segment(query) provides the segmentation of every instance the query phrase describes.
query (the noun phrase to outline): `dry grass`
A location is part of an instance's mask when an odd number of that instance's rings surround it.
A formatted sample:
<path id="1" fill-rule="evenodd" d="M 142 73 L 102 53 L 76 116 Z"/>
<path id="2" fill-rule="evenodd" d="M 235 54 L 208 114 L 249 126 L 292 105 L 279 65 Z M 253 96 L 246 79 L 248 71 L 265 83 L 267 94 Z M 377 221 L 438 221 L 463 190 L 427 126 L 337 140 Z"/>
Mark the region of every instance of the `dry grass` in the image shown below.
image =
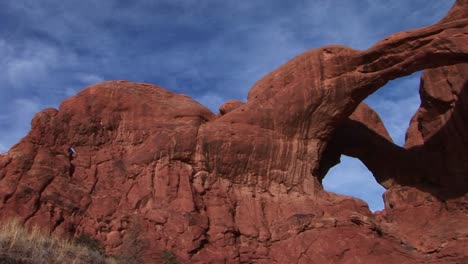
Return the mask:
<path id="1" fill-rule="evenodd" d="M 118 263 L 115 259 L 108 257 L 97 251 L 81 245 L 79 245 L 68 240 L 61 239 L 51 235 L 36 227 L 29 229 L 24 228 L 18 220 L 11 220 L 0 223 L 0 263 L 49 264 L 57 263 L 78 264 L 84 263 L 111 264 Z"/>

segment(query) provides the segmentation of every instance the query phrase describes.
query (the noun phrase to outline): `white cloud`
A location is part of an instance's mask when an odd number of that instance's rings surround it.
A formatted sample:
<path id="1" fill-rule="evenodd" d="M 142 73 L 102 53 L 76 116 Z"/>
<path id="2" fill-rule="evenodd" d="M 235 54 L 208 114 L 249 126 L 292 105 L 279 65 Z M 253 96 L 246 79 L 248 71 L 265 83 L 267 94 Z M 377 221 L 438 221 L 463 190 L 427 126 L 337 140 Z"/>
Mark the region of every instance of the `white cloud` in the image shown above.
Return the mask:
<path id="1" fill-rule="evenodd" d="M 11 88 L 25 90 L 36 83 L 44 80 L 49 77 L 51 67 L 57 64 L 58 60 L 58 53 L 56 49 L 50 46 L 44 45 L 40 43 L 26 43 L 22 46 L 13 48 L 13 45 L 4 41 L 1 45 L 5 48 L 4 54 L 4 58 L 1 62 L 1 66 L 4 70 L 1 78 L 7 82 Z"/>

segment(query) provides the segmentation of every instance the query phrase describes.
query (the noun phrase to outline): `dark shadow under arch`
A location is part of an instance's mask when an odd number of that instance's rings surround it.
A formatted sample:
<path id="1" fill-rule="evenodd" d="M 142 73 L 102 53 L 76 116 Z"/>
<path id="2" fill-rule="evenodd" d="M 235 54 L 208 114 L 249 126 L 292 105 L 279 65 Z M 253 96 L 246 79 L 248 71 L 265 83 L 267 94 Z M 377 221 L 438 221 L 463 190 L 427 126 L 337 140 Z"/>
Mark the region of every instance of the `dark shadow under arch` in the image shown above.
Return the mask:
<path id="1" fill-rule="evenodd" d="M 442 201 L 460 197 L 468 192 L 466 177 L 468 170 L 468 156 L 466 152 L 468 133 L 468 81 L 465 77 L 468 71 L 468 64 L 460 64 L 458 65 L 427 70 L 427 75 L 444 73 L 459 76 L 462 80 L 457 87 L 448 82 L 438 84 L 437 89 L 451 89 L 456 95 L 456 100 L 452 102 L 443 102 L 430 97 L 426 93 L 424 86 L 428 79 L 422 78 L 420 91 L 422 103 L 412 124 L 413 128 L 423 135 L 422 143 L 405 147 L 401 147 L 395 144 L 384 135 L 378 133 L 370 126 L 361 120 L 346 119 L 336 131 L 325 152 L 320 175 L 326 175 L 328 170 L 339 162 L 339 158 L 342 154 L 357 158 L 363 162 L 382 186 L 388 188 L 396 184 L 404 186 L 411 186 L 430 193 Z M 444 113 L 450 113 L 447 119 L 443 120 Z M 433 124 L 434 120 L 439 122 L 438 126 Z"/>

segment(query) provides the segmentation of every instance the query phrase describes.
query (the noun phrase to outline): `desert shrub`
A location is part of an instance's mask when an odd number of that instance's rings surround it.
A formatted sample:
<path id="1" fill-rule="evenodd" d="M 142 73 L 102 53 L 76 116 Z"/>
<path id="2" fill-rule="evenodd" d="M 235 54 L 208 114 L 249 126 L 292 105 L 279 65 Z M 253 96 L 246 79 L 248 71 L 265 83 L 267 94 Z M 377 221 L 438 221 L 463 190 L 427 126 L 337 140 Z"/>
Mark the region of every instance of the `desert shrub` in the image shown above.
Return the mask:
<path id="1" fill-rule="evenodd" d="M 90 234 L 86 233 L 81 233 L 80 235 L 76 237 L 73 241 L 75 244 L 80 245 L 86 247 L 91 250 L 103 253 L 104 251 L 104 249 L 102 243 L 98 240 L 92 237 Z"/>
<path id="2" fill-rule="evenodd" d="M 167 249 L 162 251 L 160 257 L 163 264 L 180 264 L 180 263 L 177 259 L 177 258 L 174 253 Z"/>
<path id="3" fill-rule="evenodd" d="M 115 259 L 105 256 L 102 252 L 91 249 L 97 246 L 92 239 L 81 239 L 86 242 L 86 246 L 64 239 L 51 235 L 51 233 L 37 227 L 25 228 L 20 221 L 13 219 L 0 222 L 0 263 L 5 263 L 44 264 L 72 263 L 79 264 L 83 263 L 110 264 L 117 263 Z"/>
<path id="4" fill-rule="evenodd" d="M 147 242 L 144 238 L 144 235 L 142 231 L 142 223 L 138 219 L 134 218 L 128 218 L 128 224 L 125 235 L 123 238 L 120 254 L 115 257 L 119 263 L 132 264 L 137 264 L 142 263 L 142 256 L 144 252 L 148 247 Z"/>

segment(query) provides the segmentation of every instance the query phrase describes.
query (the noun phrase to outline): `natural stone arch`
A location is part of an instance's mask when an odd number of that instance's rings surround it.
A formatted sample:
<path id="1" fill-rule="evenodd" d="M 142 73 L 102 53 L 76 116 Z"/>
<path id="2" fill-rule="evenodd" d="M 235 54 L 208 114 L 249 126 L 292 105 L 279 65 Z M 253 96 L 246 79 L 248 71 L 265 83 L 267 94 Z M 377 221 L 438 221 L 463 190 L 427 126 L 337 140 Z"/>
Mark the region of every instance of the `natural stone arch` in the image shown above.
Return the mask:
<path id="1" fill-rule="evenodd" d="M 435 149 L 432 139 L 440 138 L 444 143 L 450 133 L 441 129 L 440 136 L 414 133 L 412 149 L 392 151 L 393 146 L 384 140 L 388 165 L 404 165 L 408 172 L 397 174 L 373 168 L 380 183 L 388 187 L 386 194 L 386 210 L 374 216 L 361 201 L 323 191 L 319 182 L 334 154 L 330 145 L 339 126 L 357 124 L 349 118 L 364 98 L 390 80 L 426 68 L 457 64 L 468 60 L 467 0 L 459 0 L 447 17 L 435 25 L 411 31 L 394 34 L 366 51 L 359 51 L 339 46 L 330 46 L 305 52 L 266 76 L 253 87 L 245 104 L 219 117 L 191 99 L 152 85 L 114 81 L 98 84 L 63 102 L 59 109 L 47 109 L 35 115 L 30 133 L 7 153 L 0 155 L 0 218 L 15 215 L 28 224 L 37 224 L 52 227 L 55 233 L 73 235 L 83 231 L 92 234 L 105 243 L 107 252 L 114 253 L 128 236 L 128 222 L 134 219 L 142 231 L 136 236 L 149 244 L 143 256 L 148 263 L 156 262 L 159 251 L 169 248 L 186 263 L 235 263 L 256 261 L 260 263 L 286 263 L 293 262 L 344 263 L 350 254 L 358 262 L 377 263 L 384 259 L 388 263 L 427 263 L 428 259 L 435 261 L 462 262 L 466 256 L 468 227 L 461 219 L 466 219 L 466 186 L 458 183 L 466 179 L 461 166 L 443 177 L 438 173 L 445 168 L 425 169 L 419 158 Z M 69 147 L 74 146 L 78 155 L 71 161 L 69 157 Z M 374 165 L 373 156 L 362 155 L 362 160 Z M 427 127 L 427 131 L 434 131 L 429 122 L 410 128 Z M 452 158 L 447 164 L 456 166 L 460 160 Z M 454 115 L 451 120 L 467 120 L 461 117 Z M 456 127 L 458 121 L 442 127 Z M 426 161 L 437 160 L 429 154 Z"/>
<path id="2" fill-rule="evenodd" d="M 468 39 L 467 34 L 455 32 L 466 32 L 468 19 L 458 17 L 460 9 L 466 9 L 467 2 L 458 1 L 448 16 L 438 23 L 420 30 L 397 33 L 379 42 L 368 50 L 360 51 L 341 46 L 328 46 L 303 53 L 267 75 L 257 82 L 249 92 L 248 101 L 240 107 L 207 124 L 200 132 L 200 157 L 208 157 L 202 160 L 208 171 L 216 172 L 218 176 L 230 179 L 235 182 L 255 184 L 264 189 L 273 181 L 307 192 L 315 190 L 323 174 L 323 155 L 328 143 L 335 131 L 368 95 L 381 87 L 388 81 L 424 69 L 463 62 L 468 60 L 466 46 Z M 378 181 L 387 187 L 393 173 L 381 172 Z M 238 160 L 234 165 L 228 157 L 214 153 L 236 153 Z M 389 153 L 393 155 L 398 149 Z"/>

